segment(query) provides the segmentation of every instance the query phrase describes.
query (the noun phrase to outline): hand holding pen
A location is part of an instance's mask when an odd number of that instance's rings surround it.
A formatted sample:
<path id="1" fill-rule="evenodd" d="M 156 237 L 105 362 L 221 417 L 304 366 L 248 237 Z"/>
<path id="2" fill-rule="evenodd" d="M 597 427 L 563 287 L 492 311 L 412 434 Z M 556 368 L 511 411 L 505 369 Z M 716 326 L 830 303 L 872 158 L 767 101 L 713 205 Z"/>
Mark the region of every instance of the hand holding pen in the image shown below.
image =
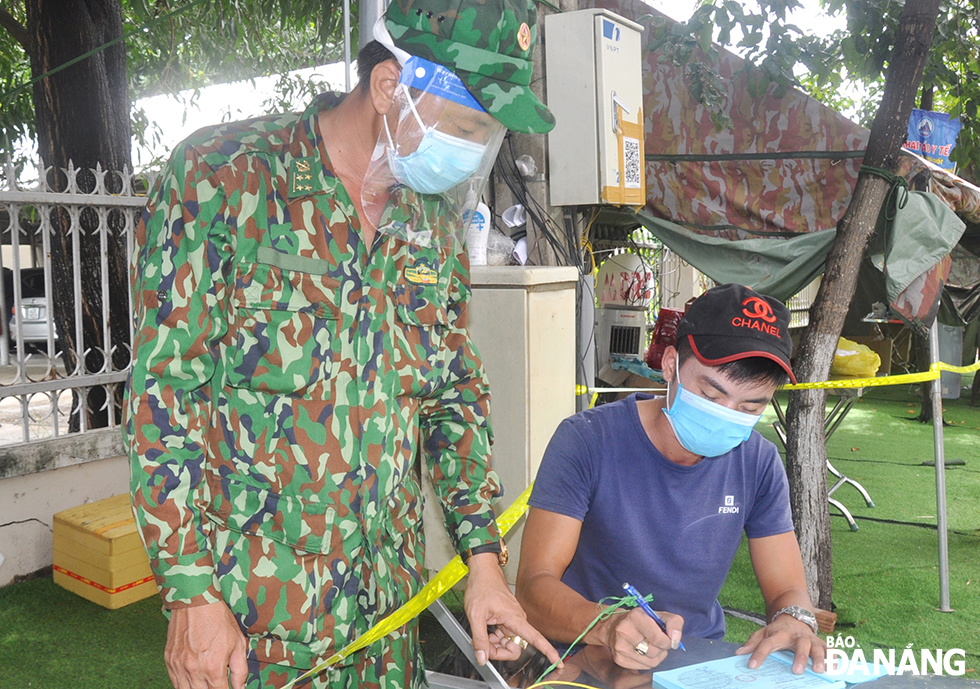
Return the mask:
<path id="1" fill-rule="evenodd" d="M 651 670 L 667 659 L 669 651 L 677 648 L 685 621 L 680 615 L 664 613 L 665 622 L 657 616 L 652 616 L 639 605 L 630 609 L 620 605 L 612 614 L 605 615 L 585 639 L 586 643 L 604 646 L 611 652 L 611 660 L 621 668 L 632 670 Z M 628 596 L 636 599 L 631 592 Z"/>
<path id="2" fill-rule="evenodd" d="M 634 600 L 639 607 L 651 618 L 655 621 L 663 633 L 669 636 L 665 623 L 640 594 L 635 587 L 625 581 L 623 588 Z M 678 641 L 678 647 L 680 650 L 687 651 L 682 641 Z"/>

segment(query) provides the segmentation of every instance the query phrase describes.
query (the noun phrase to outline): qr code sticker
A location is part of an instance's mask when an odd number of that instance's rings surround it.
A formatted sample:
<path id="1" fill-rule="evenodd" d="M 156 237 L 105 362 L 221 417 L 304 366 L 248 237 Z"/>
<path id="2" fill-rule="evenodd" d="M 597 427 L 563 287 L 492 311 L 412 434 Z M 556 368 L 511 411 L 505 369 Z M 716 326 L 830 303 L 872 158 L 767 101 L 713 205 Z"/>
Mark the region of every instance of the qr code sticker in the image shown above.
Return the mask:
<path id="1" fill-rule="evenodd" d="M 624 165 L 624 185 L 626 188 L 637 189 L 641 188 L 642 174 L 642 165 L 640 151 L 640 141 L 634 138 L 624 137 L 623 142 L 624 153 L 623 157 Z"/>

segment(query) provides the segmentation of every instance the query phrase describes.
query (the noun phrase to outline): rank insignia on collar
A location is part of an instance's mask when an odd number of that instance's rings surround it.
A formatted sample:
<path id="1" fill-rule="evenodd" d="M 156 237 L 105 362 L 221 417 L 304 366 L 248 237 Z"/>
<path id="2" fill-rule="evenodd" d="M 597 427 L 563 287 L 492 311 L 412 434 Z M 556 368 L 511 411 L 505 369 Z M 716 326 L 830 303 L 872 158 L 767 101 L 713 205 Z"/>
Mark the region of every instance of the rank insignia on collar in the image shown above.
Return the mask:
<path id="1" fill-rule="evenodd" d="M 290 199 L 320 191 L 319 176 L 317 172 L 319 161 L 317 156 L 295 158 L 290 165 L 288 185 Z"/>
<path id="2" fill-rule="evenodd" d="M 428 285 L 437 284 L 438 280 L 438 273 L 430 267 L 428 261 L 424 259 L 420 259 L 412 266 L 407 266 L 404 271 L 404 276 L 406 281 L 413 284 Z"/>

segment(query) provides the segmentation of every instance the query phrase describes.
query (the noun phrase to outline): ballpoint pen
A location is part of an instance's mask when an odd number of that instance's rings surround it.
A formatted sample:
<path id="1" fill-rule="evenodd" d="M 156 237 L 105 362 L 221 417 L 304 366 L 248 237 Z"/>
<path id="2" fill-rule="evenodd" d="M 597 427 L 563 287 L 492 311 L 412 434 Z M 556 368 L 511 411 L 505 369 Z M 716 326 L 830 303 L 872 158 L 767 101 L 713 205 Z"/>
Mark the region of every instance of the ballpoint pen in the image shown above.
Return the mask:
<path id="1" fill-rule="evenodd" d="M 623 588 L 629 595 L 633 597 L 638 606 L 644 610 L 657 624 L 664 634 L 669 636 L 664 622 L 650 606 L 634 587 L 627 582 L 623 584 Z M 683 642 L 678 641 L 678 649 L 687 652 Z"/>

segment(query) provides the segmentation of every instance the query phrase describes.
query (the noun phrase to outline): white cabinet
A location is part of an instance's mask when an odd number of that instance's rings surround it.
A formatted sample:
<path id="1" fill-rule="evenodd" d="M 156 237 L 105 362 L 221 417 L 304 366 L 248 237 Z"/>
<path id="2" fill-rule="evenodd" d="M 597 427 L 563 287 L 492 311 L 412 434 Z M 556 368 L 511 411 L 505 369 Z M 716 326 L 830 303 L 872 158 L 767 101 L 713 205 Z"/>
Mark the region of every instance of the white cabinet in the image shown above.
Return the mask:
<path id="1" fill-rule="evenodd" d="M 575 347 L 576 341 L 575 292 L 578 276 L 576 269 L 569 267 L 505 267 L 477 266 L 472 268 L 473 294 L 469 311 L 469 325 L 472 338 L 481 354 L 491 387 L 491 422 L 494 434 L 492 463 L 504 486 L 505 494 L 495 507 L 498 514 L 508 507 L 533 480 L 548 442 L 560 422 L 575 412 Z M 455 554 L 443 526 L 440 507 L 430 486 L 426 482 L 426 567 L 436 572 Z M 505 570 L 509 581 L 515 582 L 522 522 L 506 537 L 512 560 Z"/>

